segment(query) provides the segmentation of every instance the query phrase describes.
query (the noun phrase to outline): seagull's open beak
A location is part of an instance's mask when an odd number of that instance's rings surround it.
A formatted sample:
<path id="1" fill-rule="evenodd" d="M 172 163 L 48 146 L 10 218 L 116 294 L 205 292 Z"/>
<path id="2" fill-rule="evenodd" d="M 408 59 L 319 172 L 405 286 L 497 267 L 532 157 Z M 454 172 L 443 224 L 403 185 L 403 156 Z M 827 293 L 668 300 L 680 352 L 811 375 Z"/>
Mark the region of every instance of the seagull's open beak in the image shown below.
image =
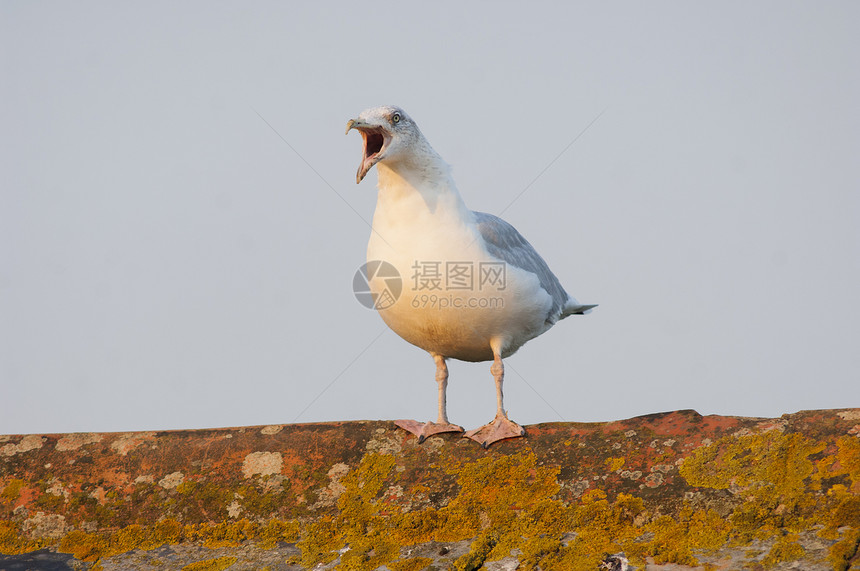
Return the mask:
<path id="1" fill-rule="evenodd" d="M 363 138 L 363 153 L 362 160 L 356 175 L 356 182 L 360 183 L 366 175 L 369 170 L 383 157 L 383 152 L 387 146 L 390 140 L 390 136 L 386 130 L 379 126 L 371 125 L 359 119 L 350 119 L 347 124 L 346 133 L 348 134 L 350 130 L 355 129 L 359 131 Z"/>

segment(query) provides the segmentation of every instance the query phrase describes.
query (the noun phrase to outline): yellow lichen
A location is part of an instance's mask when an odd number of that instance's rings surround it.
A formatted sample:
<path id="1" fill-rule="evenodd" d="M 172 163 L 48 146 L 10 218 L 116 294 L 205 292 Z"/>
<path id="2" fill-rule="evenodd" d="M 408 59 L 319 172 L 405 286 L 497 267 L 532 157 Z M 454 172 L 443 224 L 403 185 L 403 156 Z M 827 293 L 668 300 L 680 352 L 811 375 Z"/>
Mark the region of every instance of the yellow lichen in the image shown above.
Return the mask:
<path id="1" fill-rule="evenodd" d="M 514 549 L 529 550 L 529 557 L 522 558 L 521 569 L 531 569 L 553 550 L 544 549 L 548 543 L 559 549 L 561 536 L 571 528 L 572 509 L 553 497 L 561 490 L 557 481 L 558 467 L 539 466 L 533 453 L 527 452 L 507 456 L 489 457 L 457 467 L 456 471 L 460 492 L 446 506 L 438 511 L 437 527 L 431 538 L 437 541 L 455 541 L 475 537 L 477 531 L 484 530 L 473 542 L 471 554 L 460 563 L 466 568 L 469 561 L 481 555 L 489 562 L 509 556 Z"/>
<path id="2" fill-rule="evenodd" d="M 813 473 L 813 465 L 808 457 L 823 450 L 825 445 L 810 440 L 799 434 L 785 435 L 775 431 L 743 436 L 729 436 L 694 451 L 680 467 L 680 472 L 691 485 L 719 489 L 727 489 L 733 485 L 743 488 L 753 487 L 755 492 L 762 487 L 786 497 L 795 496 L 804 490 L 803 480 Z"/>
<path id="3" fill-rule="evenodd" d="M 576 568 L 596 567 L 603 554 L 608 552 L 612 553 L 625 550 L 643 532 L 635 524 L 637 518 L 645 509 L 642 499 L 626 494 L 619 494 L 615 502 L 610 502 L 602 490 L 594 489 L 583 494 L 580 503 L 573 512 L 571 529 L 576 531 L 577 535 L 560 558 Z"/>
<path id="4" fill-rule="evenodd" d="M 198 484 L 197 482 L 190 480 L 186 480 L 175 487 L 177 493 L 186 495 L 193 493 Z"/>
<path id="5" fill-rule="evenodd" d="M 805 554 L 805 550 L 798 542 L 798 537 L 795 533 L 791 535 L 780 537 L 772 547 L 766 557 L 762 560 L 762 564 L 767 568 L 774 567 L 780 563 L 796 561 L 802 558 Z"/>
<path id="6" fill-rule="evenodd" d="M 76 558 L 85 561 L 95 561 L 109 552 L 109 547 L 110 543 L 109 538 L 103 535 L 90 533 L 80 530 L 73 530 L 61 539 L 58 550 L 59 552 L 72 554 Z"/>
<path id="7" fill-rule="evenodd" d="M 5 521 L 0 521 L 0 554 L 8 554 L 12 555 L 26 553 L 40 549 L 46 546 L 46 541 L 37 539 L 33 540 L 25 538 L 16 524 Z"/>
<path id="8" fill-rule="evenodd" d="M 350 472 L 342 481 L 345 489 L 336 502 L 340 511 L 336 517 L 327 516 L 308 526 L 299 545 L 302 550 L 302 564 L 307 567 L 333 561 L 337 556 L 336 552 L 348 544 L 350 549 L 341 555 L 340 569 L 371 570 L 396 558 L 400 550 L 388 530 L 388 519 L 380 514 L 381 505 L 377 497 L 382 489 L 384 481 L 394 466 L 394 456 L 370 453 L 364 456 L 357 469 Z"/>
<path id="9" fill-rule="evenodd" d="M 756 537 L 763 539 L 771 537 L 784 527 L 793 532 L 808 528 L 808 516 L 814 512 L 816 498 L 808 491 L 805 480 L 813 474 L 815 467 L 809 457 L 824 450 L 825 445 L 811 440 L 799 434 L 784 434 L 777 431 L 743 436 L 729 436 L 693 452 L 680 467 L 680 474 L 693 486 L 717 489 L 729 489 L 747 500 L 730 516 L 733 527 L 746 541 Z"/>
<path id="10" fill-rule="evenodd" d="M 13 478 L 3 489 L 0 493 L 0 499 L 1 499 L 7 502 L 14 502 L 20 495 L 20 491 L 27 483 L 21 479 Z"/>
<path id="11" fill-rule="evenodd" d="M 121 529 L 111 536 L 109 544 L 109 551 L 112 553 L 123 553 L 135 549 L 148 550 L 159 546 L 160 542 L 155 539 L 150 531 L 142 526 L 134 524 Z"/>
<path id="12" fill-rule="evenodd" d="M 160 521 L 155 524 L 152 529 L 152 541 L 158 545 L 179 543 L 184 534 L 184 526 L 179 522 L 173 519 L 168 518 Z"/>
<path id="13" fill-rule="evenodd" d="M 638 549 L 632 545 L 629 549 L 633 552 L 642 551 L 653 558 L 658 563 L 671 563 L 694 566 L 699 564 L 696 554 L 713 551 L 723 546 L 728 541 L 731 529 L 729 524 L 715 512 L 708 510 L 693 510 L 689 505 L 685 505 L 676 517 L 660 516 L 645 526 L 645 530 L 653 535 L 653 539 Z"/>
<path id="14" fill-rule="evenodd" d="M 203 524 L 185 527 L 185 536 L 188 540 L 199 542 L 208 548 L 231 547 L 240 545 L 246 541 L 253 540 L 257 535 L 259 528 L 257 524 L 246 519 L 233 522 L 223 522 L 216 524 Z"/>
<path id="15" fill-rule="evenodd" d="M 420 571 L 428 568 L 433 561 L 432 559 L 424 557 L 418 557 L 401 560 L 398 560 L 388 563 L 387 566 L 392 571 Z"/>
<path id="16" fill-rule="evenodd" d="M 224 556 L 189 564 L 183 567 L 182 566 L 182 571 L 222 571 L 236 563 L 238 557 L 230 556 Z"/>
<path id="17" fill-rule="evenodd" d="M 482 534 L 472 543 L 470 551 L 459 558 L 455 561 L 452 567 L 453 571 L 475 571 L 481 568 L 491 552 L 498 543 L 498 534 L 493 532 L 486 532 Z"/>
<path id="18" fill-rule="evenodd" d="M 395 560 L 401 545 L 411 545 L 428 541 L 455 541 L 474 538 L 471 551 L 457 562 L 455 567 L 465 569 L 479 561 L 499 559 L 509 555 L 512 549 L 537 543 L 536 538 L 547 536 L 560 547 L 559 538 L 570 526 L 570 509 L 561 502 L 552 498 L 561 489 L 556 480 L 558 469 L 537 466 L 536 456 L 529 453 L 509 456 L 491 457 L 451 467 L 450 472 L 456 475 L 460 491 L 443 509 L 428 508 L 408 513 L 390 509 L 379 495 L 394 465 L 393 456 L 367 453 L 358 467 L 342 480 L 345 489 L 338 500 L 339 515 L 324 517 L 307 528 L 299 546 L 302 550 L 302 564 L 308 567 L 336 560 L 338 550 L 349 547 L 340 557 L 339 569 L 372 569 Z M 534 548 L 535 557 L 547 550 Z M 481 529 L 490 530 L 485 534 L 478 534 Z M 525 563 L 523 570 L 532 567 Z"/>
<path id="19" fill-rule="evenodd" d="M 625 458 L 607 458 L 605 461 L 605 465 L 607 466 L 607 470 L 611 472 L 615 472 L 619 470 L 624 466 L 626 461 Z"/>
<path id="20" fill-rule="evenodd" d="M 263 549 L 269 549 L 273 548 L 280 542 L 294 542 L 299 540 L 301 527 L 299 523 L 295 521 L 288 522 L 277 520 L 270 520 L 260 529 L 258 534 L 259 546 Z"/>
<path id="21" fill-rule="evenodd" d="M 551 569 L 558 568 L 553 566 L 551 562 L 553 558 L 562 555 L 564 551 L 563 543 L 558 535 L 542 535 L 537 537 L 524 538 L 518 548 L 521 552 L 520 559 L 521 562 L 518 568 L 525 569 Z"/>
<path id="22" fill-rule="evenodd" d="M 60 540 L 58 547 L 59 552 L 69 553 L 84 561 L 94 561 L 136 549 L 150 550 L 166 544 L 176 544 L 184 541 L 197 543 L 210 548 L 238 546 L 248 541 L 257 541 L 262 549 L 271 549 L 280 541 L 297 541 L 299 534 L 300 524 L 296 521 L 271 520 L 262 525 L 244 519 L 234 522 L 224 522 L 216 524 L 184 524 L 172 519 L 165 519 L 151 526 L 133 524 L 112 532 L 90 533 L 79 530 L 72 531 Z M 0 552 L 13 552 L 4 548 L 4 526 L 10 528 L 9 537 L 13 534 L 21 535 L 17 527 L 0 521 Z"/>
<path id="23" fill-rule="evenodd" d="M 829 559 L 835 571 L 847 571 L 852 560 L 858 552 L 858 548 L 860 548 L 860 529 L 850 529 L 845 532 L 840 540 L 831 547 L 829 555 Z"/>
<path id="24" fill-rule="evenodd" d="M 843 538 L 830 549 L 830 559 L 836 569 L 845 568 L 847 559 L 856 553 L 860 522 L 860 499 L 856 494 L 860 480 L 860 440 L 844 437 L 838 439 L 836 452 L 813 462 L 811 458 L 825 450 L 826 446 L 798 434 L 771 432 L 737 437 L 730 436 L 695 451 L 681 466 L 680 473 L 691 485 L 719 489 L 729 489 L 745 500 L 730 515 L 731 537 L 735 542 L 745 543 L 754 538 L 765 539 L 776 537 L 776 542 L 763 563 L 772 566 L 784 561 L 798 560 L 804 556 L 803 549 L 796 540 L 796 535 L 782 536 L 782 531 L 797 532 L 816 529 L 821 537 L 831 539 Z M 825 481 L 847 478 L 849 485 L 832 484 L 823 497 L 820 493 Z"/>
<path id="25" fill-rule="evenodd" d="M 308 526 L 303 533 L 302 540 L 297 544 L 301 551 L 301 565 L 308 569 L 321 563 L 326 564 L 334 561 L 337 557 L 336 550 L 341 548 L 343 544 L 342 537 L 342 532 L 338 527 L 336 520 L 330 516 L 324 516 Z"/>

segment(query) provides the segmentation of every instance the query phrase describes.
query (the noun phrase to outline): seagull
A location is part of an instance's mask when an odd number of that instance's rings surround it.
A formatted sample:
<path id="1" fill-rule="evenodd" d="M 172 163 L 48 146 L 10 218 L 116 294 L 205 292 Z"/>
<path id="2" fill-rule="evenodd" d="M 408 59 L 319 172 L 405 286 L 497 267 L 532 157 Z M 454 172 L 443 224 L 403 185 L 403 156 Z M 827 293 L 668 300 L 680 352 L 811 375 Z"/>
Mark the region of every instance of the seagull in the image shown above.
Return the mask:
<path id="1" fill-rule="evenodd" d="M 461 198 L 451 174 L 451 168 L 430 145 L 414 121 L 398 106 L 381 106 L 365 110 L 347 123 L 346 134 L 355 128 L 363 138 L 363 152 L 355 183 L 360 183 L 374 165 L 378 171 L 378 194 L 367 251 L 367 261 L 391 264 L 403 281 L 400 294 L 393 303 L 378 304 L 377 309 L 386 325 L 406 341 L 428 352 L 435 362 L 438 391 L 438 417 L 435 423 L 400 419 L 396 424 L 418 436 L 419 444 L 433 434 L 464 431 L 462 427 L 448 422 L 446 401 L 448 377 L 447 359 L 475 362 L 492 361 L 490 371 L 495 381 L 497 412 L 492 422 L 463 434 L 485 447 L 504 439 L 525 436 L 525 429 L 509 419 L 503 403 L 504 359 L 514 354 L 523 344 L 549 330 L 560 318 L 588 313 L 596 305 L 583 305 L 568 294 L 536 250 L 513 226 L 494 215 L 470 210 Z M 393 272 L 378 272 L 368 280 L 372 295 L 391 297 L 390 278 Z"/>

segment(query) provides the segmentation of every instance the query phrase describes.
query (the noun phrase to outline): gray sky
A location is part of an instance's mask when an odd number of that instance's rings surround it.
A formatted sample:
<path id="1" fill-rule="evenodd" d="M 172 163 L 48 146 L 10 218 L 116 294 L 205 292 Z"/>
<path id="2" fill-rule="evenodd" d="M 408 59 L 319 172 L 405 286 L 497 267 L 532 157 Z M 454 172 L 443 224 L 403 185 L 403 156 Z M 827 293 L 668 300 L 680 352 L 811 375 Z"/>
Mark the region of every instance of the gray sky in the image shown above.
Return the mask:
<path id="1" fill-rule="evenodd" d="M 707 414 L 774 416 L 803 409 L 860 406 L 860 47 L 857 2 L 581 3 L 570 7 L 436 3 L 430 8 L 397 4 L 245 3 L 90 3 L 3 2 L 0 13 L 0 433 L 165 429 L 357 419 L 435 418 L 436 389 L 433 360 L 386 329 L 379 316 L 354 300 L 352 275 L 363 262 L 376 195 L 375 171 L 358 187 L 353 181 L 362 150 L 358 134 L 342 135 L 347 120 L 367 107 L 393 103 L 406 109 L 448 163 L 468 206 L 505 217 L 531 241 L 572 295 L 601 307 L 589 316 L 568 318 L 507 360 L 506 404 L 512 419 L 524 424 L 559 420 L 598 421 L 684 408 Z M 472 429 L 494 417 L 495 399 L 489 364 L 450 363 L 450 420 Z"/>

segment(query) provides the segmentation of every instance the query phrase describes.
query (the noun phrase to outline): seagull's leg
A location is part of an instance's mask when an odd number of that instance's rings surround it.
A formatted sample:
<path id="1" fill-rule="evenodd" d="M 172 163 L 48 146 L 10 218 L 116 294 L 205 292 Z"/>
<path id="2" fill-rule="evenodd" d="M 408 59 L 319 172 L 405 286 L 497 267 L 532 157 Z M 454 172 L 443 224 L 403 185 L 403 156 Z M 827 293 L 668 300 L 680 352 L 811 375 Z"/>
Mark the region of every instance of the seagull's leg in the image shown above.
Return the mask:
<path id="1" fill-rule="evenodd" d="M 448 371 L 444 356 L 439 354 L 431 353 L 436 365 L 436 379 L 438 386 L 438 417 L 437 422 L 420 423 L 413 420 L 401 420 L 395 421 L 396 425 L 418 436 L 419 444 L 423 442 L 426 438 L 435 434 L 447 432 L 463 432 L 463 428 L 457 425 L 451 424 L 447 417 L 446 396 L 448 376 Z"/>
<path id="2" fill-rule="evenodd" d="M 525 435 L 525 430 L 519 425 L 508 418 L 503 405 L 503 393 L 504 367 L 499 350 L 493 346 L 494 360 L 490 370 L 495 379 L 497 403 L 497 413 L 493 421 L 477 429 L 466 432 L 464 435 L 478 442 L 485 448 L 497 441 L 508 438 L 520 437 Z"/>
<path id="3" fill-rule="evenodd" d="M 445 358 L 437 354 L 432 354 L 437 368 L 435 377 L 438 385 L 438 413 L 437 424 L 448 424 L 446 395 L 448 379 L 448 370 Z"/>
<path id="4" fill-rule="evenodd" d="M 506 413 L 504 409 L 503 400 L 503 390 L 504 370 L 504 366 L 503 362 L 498 354 L 494 354 L 494 361 L 490 368 L 491 373 L 494 377 L 496 387 L 497 407 L 497 412 L 496 417 L 502 416 L 506 417 Z"/>

